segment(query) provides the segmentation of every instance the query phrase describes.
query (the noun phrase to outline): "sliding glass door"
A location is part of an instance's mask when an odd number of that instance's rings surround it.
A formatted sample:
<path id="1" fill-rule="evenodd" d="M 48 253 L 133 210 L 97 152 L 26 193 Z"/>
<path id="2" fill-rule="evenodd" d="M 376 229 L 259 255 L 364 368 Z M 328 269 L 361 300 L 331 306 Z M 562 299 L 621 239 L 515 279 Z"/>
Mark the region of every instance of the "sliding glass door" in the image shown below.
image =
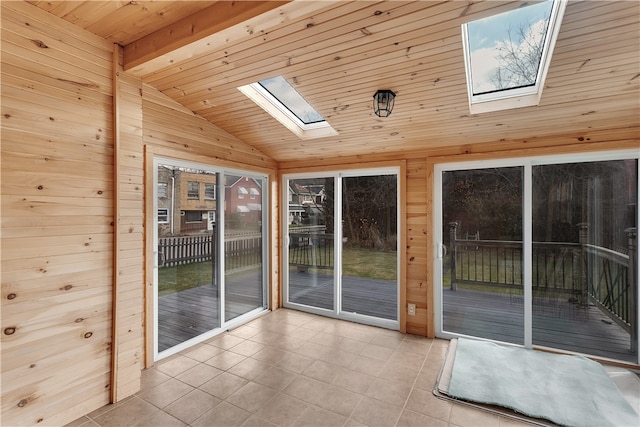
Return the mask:
<path id="1" fill-rule="evenodd" d="M 438 165 L 435 172 L 436 206 L 440 206 L 435 215 L 438 246 L 436 265 L 437 334 L 444 337 L 469 336 L 529 346 L 537 346 L 634 363 L 638 363 L 638 262 L 637 239 L 638 213 L 638 152 L 616 152 L 577 156 L 503 160 L 492 165 L 488 162 Z"/>
<path id="2" fill-rule="evenodd" d="M 448 252 L 444 260 L 441 289 L 443 304 L 443 330 L 456 333 L 524 345 L 523 264 L 522 204 L 523 196 L 523 167 L 496 167 L 491 168 L 443 171 L 442 176 L 442 202 L 443 236 Z"/>
<path id="3" fill-rule="evenodd" d="M 264 223 L 265 177 L 216 168 L 210 165 L 196 164 L 170 159 L 155 158 L 154 162 L 155 204 L 156 214 L 155 223 L 156 261 L 154 270 L 155 286 L 154 311 L 155 358 L 167 356 L 218 333 L 236 319 L 240 321 L 245 317 L 263 310 L 265 305 L 265 251 L 263 243 L 265 239 Z"/>
<path id="4" fill-rule="evenodd" d="M 286 223 L 284 261 L 285 293 L 285 306 L 392 328 L 398 328 L 398 168 L 309 175 L 303 174 L 285 176 L 283 188 L 287 189 L 283 222 Z"/>

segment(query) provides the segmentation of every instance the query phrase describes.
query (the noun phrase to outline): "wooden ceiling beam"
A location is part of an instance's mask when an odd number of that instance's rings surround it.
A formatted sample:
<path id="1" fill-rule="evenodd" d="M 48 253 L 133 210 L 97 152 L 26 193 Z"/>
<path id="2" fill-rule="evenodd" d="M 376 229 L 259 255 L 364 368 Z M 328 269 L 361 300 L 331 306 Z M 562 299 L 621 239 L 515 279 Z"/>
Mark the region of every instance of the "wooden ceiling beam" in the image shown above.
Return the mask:
<path id="1" fill-rule="evenodd" d="M 174 50 L 243 22 L 249 19 L 290 2 L 288 1 L 219 1 L 200 11 L 150 34 L 124 47 L 124 69 L 128 70 Z"/>

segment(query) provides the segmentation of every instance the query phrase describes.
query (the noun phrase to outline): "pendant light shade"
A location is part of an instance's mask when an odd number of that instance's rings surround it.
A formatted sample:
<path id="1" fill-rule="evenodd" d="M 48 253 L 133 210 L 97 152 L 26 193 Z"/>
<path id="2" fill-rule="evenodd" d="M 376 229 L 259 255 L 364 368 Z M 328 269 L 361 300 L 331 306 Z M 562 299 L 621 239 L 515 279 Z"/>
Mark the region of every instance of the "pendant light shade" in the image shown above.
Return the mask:
<path id="1" fill-rule="evenodd" d="M 373 109 L 375 114 L 379 117 L 388 117 L 391 113 L 394 106 L 395 93 L 390 90 L 378 90 L 373 97 Z"/>

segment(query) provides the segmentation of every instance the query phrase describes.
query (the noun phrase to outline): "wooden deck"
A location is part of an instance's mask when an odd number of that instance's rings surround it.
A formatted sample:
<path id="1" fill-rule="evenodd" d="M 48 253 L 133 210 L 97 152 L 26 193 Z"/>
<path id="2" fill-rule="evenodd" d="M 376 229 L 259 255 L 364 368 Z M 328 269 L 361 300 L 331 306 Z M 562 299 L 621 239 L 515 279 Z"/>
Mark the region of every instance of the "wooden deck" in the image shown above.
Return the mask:
<path id="1" fill-rule="evenodd" d="M 611 321 L 594 306 L 582 307 L 566 302 L 536 300 L 533 309 L 533 344 L 635 363 L 638 357 L 630 351 L 630 335 Z M 458 333 L 507 342 L 523 343 L 523 301 L 521 296 L 459 290 L 455 291 L 445 290 L 443 295 L 445 303 L 443 329 L 448 332 Z M 219 326 L 217 289 L 211 285 L 205 285 L 200 287 L 159 297 L 159 347 L 161 351 Z M 397 295 L 395 282 L 349 277 L 343 277 L 343 311 L 396 320 L 397 314 Z M 290 270 L 289 300 L 293 303 L 328 309 L 333 309 L 334 288 L 332 275 L 325 273 L 317 274 Z M 230 289 L 226 297 L 227 318 L 233 318 L 262 305 L 262 296 L 257 285 L 257 276 L 254 271 L 229 277 Z"/>
<path id="2" fill-rule="evenodd" d="M 537 345 L 614 359 L 633 363 L 637 363 L 637 355 L 631 352 L 630 335 L 594 306 L 583 307 L 564 301 L 535 299 L 533 309 L 533 343 Z M 524 340 L 523 336 L 524 324 L 522 296 L 459 290 L 455 291 L 445 290 L 443 294 L 444 304 L 443 329 L 448 332 L 458 333 L 501 341 L 522 344 Z"/>
<path id="3" fill-rule="evenodd" d="M 391 320 L 397 320 L 397 284 L 392 281 L 343 276 L 342 312 L 356 313 Z M 334 292 L 333 275 L 329 273 L 310 273 L 291 270 L 289 274 L 289 302 L 327 309 L 334 309 Z"/>
<path id="4" fill-rule="evenodd" d="M 159 316 L 158 329 L 158 352 L 163 351 L 189 339 L 196 337 L 220 326 L 218 287 L 210 283 L 183 291 L 161 296 L 158 299 L 158 312 Z M 227 321 L 263 305 L 259 274 L 253 271 L 227 277 L 226 308 L 225 312 Z"/>

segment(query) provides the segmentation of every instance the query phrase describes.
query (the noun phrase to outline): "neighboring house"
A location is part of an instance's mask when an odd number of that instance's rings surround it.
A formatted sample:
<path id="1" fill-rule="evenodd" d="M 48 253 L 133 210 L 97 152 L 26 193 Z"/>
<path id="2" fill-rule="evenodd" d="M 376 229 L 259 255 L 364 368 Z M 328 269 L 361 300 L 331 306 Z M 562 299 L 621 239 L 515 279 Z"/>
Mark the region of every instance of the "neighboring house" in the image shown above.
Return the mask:
<path id="1" fill-rule="evenodd" d="M 227 184 L 225 188 L 225 220 L 229 223 L 234 223 L 234 225 L 241 228 L 246 225 L 253 223 L 260 223 L 262 216 L 261 208 L 262 204 L 262 189 L 259 182 L 255 179 L 246 177 L 241 177 L 227 176 Z"/>
<path id="2" fill-rule="evenodd" d="M 213 229 L 215 222 L 215 214 L 217 205 L 216 194 L 216 175 L 202 172 L 188 172 L 180 169 L 161 165 L 158 170 L 157 199 L 158 206 L 157 210 L 158 228 L 158 237 L 172 236 L 206 232 Z"/>

